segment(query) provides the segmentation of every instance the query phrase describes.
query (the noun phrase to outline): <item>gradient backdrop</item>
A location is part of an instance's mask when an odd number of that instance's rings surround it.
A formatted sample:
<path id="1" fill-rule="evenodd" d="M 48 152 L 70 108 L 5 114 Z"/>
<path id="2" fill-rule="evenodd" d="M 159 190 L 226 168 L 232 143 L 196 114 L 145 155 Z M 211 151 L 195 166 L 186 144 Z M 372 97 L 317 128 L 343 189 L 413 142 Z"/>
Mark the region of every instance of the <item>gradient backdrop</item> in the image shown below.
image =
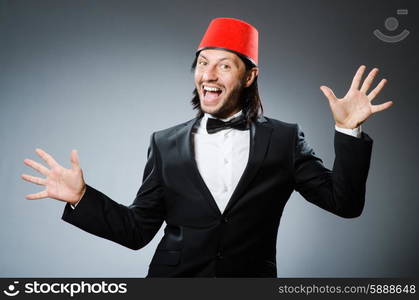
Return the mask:
<path id="1" fill-rule="evenodd" d="M 60 220 L 65 203 L 50 199 L 27 201 L 24 196 L 42 189 L 19 178 L 22 173 L 36 174 L 22 163 L 25 158 L 40 160 L 33 151 L 39 146 L 54 156 L 58 162 L 69 168 L 70 149 L 78 149 L 86 182 L 120 203 L 130 205 L 141 183 L 149 139 L 152 132 L 194 118 L 190 103 L 193 81 L 190 68 L 196 48 L 210 20 L 216 17 L 235 17 L 253 23 L 260 31 L 260 89 L 266 116 L 300 124 L 312 146 L 329 168 L 333 162 L 333 119 L 326 99 L 318 88 L 323 84 L 330 86 L 340 98 L 346 93 L 356 69 L 362 64 L 381 68 L 380 77 L 390 81 L 375 102 L 394 101 L 395 105 L 390 110 L 374 115 L 362 127 L 375 140 L 363 215 L 355 219 L 342 219 L 318 208 L 294 193 L 286 206 L 278 233 L 277 254 L 279 277 L 403 277 L 419 275 L 418 240 L 419 211 L 418 180 L 418 71 L 418 1 L 217 1 L 140 1 L 56 0 L 44 1 L 0 0 L 0 172 L 1 200 L 0 223 L 0 276 L 51 277 L 144 277 L 162 231 L 143 249 L 134 251 L 84 232 Z M 404 41 L 391 44 L 380 41 L 371 33 L 376 29 L 393 36 L 408 28 L 410 34 Z M 399 27 L 391 33 L 383 24 L 388 17 L 397 17 Z M 396 9 L 408 9 L 408 15 L 397 15 Z"/>

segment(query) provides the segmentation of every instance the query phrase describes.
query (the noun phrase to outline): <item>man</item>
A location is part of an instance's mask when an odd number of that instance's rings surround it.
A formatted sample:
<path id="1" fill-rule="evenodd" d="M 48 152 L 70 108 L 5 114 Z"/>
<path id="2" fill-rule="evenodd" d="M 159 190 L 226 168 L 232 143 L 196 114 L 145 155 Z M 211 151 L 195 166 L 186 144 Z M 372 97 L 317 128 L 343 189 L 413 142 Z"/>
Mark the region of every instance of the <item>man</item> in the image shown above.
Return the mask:
<path id="1" fill-rule="evenodd" d="M 49 169 L 29 158 L 23 162 L 43 174 L 46 179 L 23 174 L 22 179 L 47 187 L 44 191 L 29 195 L 27 199 L 52 198 L 67 202 L 62 219 L 86 231 L 133 249 L 140 249 L 150 242 L 165 220 L 167 225 L 151 262 L 147 277 L 276 277 L 276 237 L 283 209 L 292 192 L 296 190 L 312 203 L 341 217 L 352 218 L 360 215 L 364 205 L 365 188 L 373 142 L 359 127 L 372 114 L 392 106 L 392 101 L 379 105 L 370 104 L 386 83 L 384 79 L 367 95 L 378 69 L 373 69 L 361 84 L 365 66 L 359 68 L 345 97 L 338 99 L 329 88 L 322 85 L 321 89 L 327 98 L 336 123 L 335 142 L 336 157 L 332 171 L 326 169 L 305 141 L 304 135 L 296 124 L 289 124 L 263 116 L 257 85 L 258 71 L 258 32 L 252 25 L 236 19 L 218 18 L 211 22 L 198 48 L 193 66 L 195 85 L 193 104 L 198 110 L 198 116 L 192 120 L 152 134 L 142 184 L 132 205 L 128 207 L 118 204 L 102 193 L 85 184 L 76 151 L 71 152 L 71 169 L 62 168 L 45 150 L 37 149 L 38 154 L 51 168 Z"/>

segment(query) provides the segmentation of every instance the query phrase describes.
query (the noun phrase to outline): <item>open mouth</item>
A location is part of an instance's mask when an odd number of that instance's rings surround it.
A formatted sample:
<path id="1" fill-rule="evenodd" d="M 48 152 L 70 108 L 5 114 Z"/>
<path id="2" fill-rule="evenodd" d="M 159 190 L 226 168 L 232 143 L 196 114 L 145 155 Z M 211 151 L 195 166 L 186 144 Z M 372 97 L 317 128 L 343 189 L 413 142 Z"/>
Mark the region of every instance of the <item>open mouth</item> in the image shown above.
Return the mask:
<path id="1" fill-rule="evenodd" d="M 214 104 L 218 101 L 222 92 L 221 88 L 215 87 L 205 86 L 204 84 L 203 88 L 204 102 L 209 105 Z"/>

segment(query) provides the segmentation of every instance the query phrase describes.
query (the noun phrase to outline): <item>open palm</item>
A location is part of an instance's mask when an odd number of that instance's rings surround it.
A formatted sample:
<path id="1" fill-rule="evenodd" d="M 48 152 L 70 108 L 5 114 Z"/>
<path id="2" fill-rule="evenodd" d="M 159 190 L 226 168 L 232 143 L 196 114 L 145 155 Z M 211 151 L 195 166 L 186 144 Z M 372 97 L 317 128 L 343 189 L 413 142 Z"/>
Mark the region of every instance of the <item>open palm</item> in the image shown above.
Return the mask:
<path id="1" fill-rule="evenodd" d="M 74 204 L 78 202 L 84 193 L 85 189 L 85 184 L 82 171 L 80 167 L 77 153 L 74 149 L 71 153 L 71 161 L 72 167 L 69 169 L 63 167 L 55 161 L 53 157 L 41 149 L 35 149 L 36 153 L 52 168 L 50 169 L 37 162 L 30 159 L 25 159 L 24 163 L 37 171 L 47 178 L 43 178 L 24 174 L 20 176 L 25 180 L 40 185 L 45 186 L 45 190 L 34 194 L 27 195 L 26 198 L 29 200 L 45 198 L 51 198 Z"/>
<path id="2" fill-rule="evenodd" d="M 355 128 L 360 125 L 373 114 L 386 109 L 390 107 L 393 103 L 392 101 L 388 101 L 382 104 L 376 105 L 372 105 L 371 102 L 379 93 L 387 82 L 387 79 L 382 79 L 376 87 L 368 94 L 367 93 L 375 77 L 379 70 L 375 67 L 368 75 L 359 89 L 362 78 L 362 76 L 366 68 L 363 64 L 358 69 L 354 77 L 350 88 L 347 93 L 343 98 L 339 99 L 336 97 L 331 89 L 325 86 L 321 86 L 320 88 L 328 100 L 337 126 L 344 128 Z"/>

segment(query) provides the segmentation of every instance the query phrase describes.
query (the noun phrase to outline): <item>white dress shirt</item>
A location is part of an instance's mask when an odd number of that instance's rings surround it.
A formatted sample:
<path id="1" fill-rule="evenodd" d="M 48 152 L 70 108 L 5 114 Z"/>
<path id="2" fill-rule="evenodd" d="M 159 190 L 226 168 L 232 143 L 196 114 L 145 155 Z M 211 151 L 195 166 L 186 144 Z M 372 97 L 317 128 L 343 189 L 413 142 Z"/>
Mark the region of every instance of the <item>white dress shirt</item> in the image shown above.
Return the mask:
<path id="1" fill-rule="evenodd" d="M 225 129 L 209 135 L 206 129 L 208 117 L 217 118 L 209 114 L 205 113 L 195 133 L 193 131 L 194 150 L 195 158 L 199 172 L 201 176 L 216 202 L 221 212 L 223 212 L 236 187 L 245 168 L 249 157 L 250 143 L 250 129 L 245 130 L 231 129 Z M 340 128 L 335 126 L 336 131 L 359 138 L 361 134 L 361 127 L 353 129 Z M 242 114 L 242 110 L 234 115 L 226 119 L 220 119 L 223 121 L 227 121 Z M 74 210 L 77 204 L 71 206 Z"/>
<path id="2" fill-rule="evenodd" d="M 202 119 L 196 133 L 193 133 L 195 158 L 200 174 L 215 200 L 221 212 L 224 210 L 246 166 L 249 157 L 250 141 L 250 130 L 225 129 L 209 135 L 206 129 L 207 120 L 211 115 L 205 114 Z M 227 121 L 242 114 L 241 111 L 226 119 L 220 119 L 223 121 Z"/>

